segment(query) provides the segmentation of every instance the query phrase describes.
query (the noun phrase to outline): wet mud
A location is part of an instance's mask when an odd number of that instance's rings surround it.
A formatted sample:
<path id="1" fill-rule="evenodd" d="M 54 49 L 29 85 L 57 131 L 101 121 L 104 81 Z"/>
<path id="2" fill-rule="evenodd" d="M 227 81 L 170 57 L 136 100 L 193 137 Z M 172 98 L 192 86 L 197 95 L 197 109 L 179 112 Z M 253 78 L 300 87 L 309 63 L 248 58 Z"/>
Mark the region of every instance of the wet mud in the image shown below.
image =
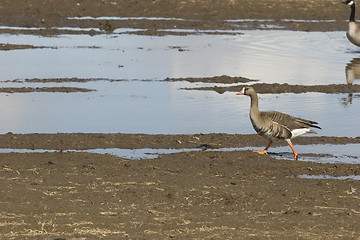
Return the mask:
<path id="1" fill-rule="evenodd" d="M 95 133 L 91 134 L 87 133 L 68 133 L 46 134 L 19 134 L 7 133 L 0 136 L 0 148 L 29 149 L 47 149 L 66 150 L 71 149 L 80 150 L 84 149 L 107 148 L 133 149 L 148 148 L 160 149 L 163 148 L 181 149 L 188 148 L 198 148 L 207 144 L 211 148 L 229 148 L 238 147 L 263 146 L 267 144 L 267 140 L 256 134 L 245 135 L 237 134 L 205 134 L 183 135 L 167 135 L 129 134 L 118 133 L 110 134 Z M 321 136 L 319 137 L 300 137 L 293 140 L 294 144 L 304 145 L 321 144 L 331 144 L 336 145 L 360 143 L 360 137 L 353 138 L 343 137 L 331 137 Z M 286 141 L 275 142 L 273 146 L 286 146 Z"/>
<path id="2" fill-rule="evenodd" d="M 255 82 L 259 80 L 252 80 L 245 77 L 232 77 L 225 75 L 221 75 L 223 76 L 219 76 L 204 78 L 168 78 L 164 80 L 172 82 L 179 81 L 184 81 L 194 83 L 198 82 L 207 83 L 222 83 L 227 84 L 238 83 L 242 83 Z"/>
<path id="3" fill-rule="evenodd" d="M 309 239 L 336 238 L 351 238 L 357 233 L 358 219 L 360 212 L 358 207 L 359 193 L 359 180 L 305 179 L 296 176 L 326 174 L 332 176 L 344 176 L 359 175 L 360 171 L 357 165 L 339 164 L 321 164 L 289 160 L 279 160 L 248 151 L 214 152 L 203 151 L 164 155 L 152 160 L 129 160 L 107 155 L 60 151 L 55 153 L 11 153 L 1 154 L 1 171 L 0 220 L 2 224 L 1 236 L 9 239 L 21 237 L 31 239 L 78 239 L 105 238 L 109 239 L 128 238 L 212 238 L 219 239 L 223 237 L 232 238 L 297 237 L 299 233 Z M 2 148 L 22 148 L 83 149 L 95 147 L 148 148 L 176 148 L 200 146 L 206 144 L 213 146 L 256 145 L 265 142 L 258 135 L 229 135 L 223 134 L 187 135 L 97 134 L 33 134 L 21 135 L 10 134 L 0 135 Z M 338 144 L 359 142 L 359 138 L 304 138 L 295 144 L 327 142 Z"/>
<path id="4" fill-rule="evenodd" d="M 1 45 L 0 43 L 0 51 L 6 51 L 20 49 L 30 49 L 39 48 L 43 48 L 45 47 L 40 47 L 29 45 L 24 45 L 10 44 L 6 44 L 2 43 Z"/>
<path id="5" fill-rule="evenodd" d="M 360 85 L 340 84 L 318 85 L 295 85 L 274 83 L 270 84 L 264 83 L 257 83 L 255 84 L 244 85 L 230 86 L 225 87 L 221 86 L 207 87 L 185 88 L 182 89 L 186 90 L 208 90 L 215 91 L 221 94 L 227 91 L 233 92 L 240 91 L 243 87 L 247 86 L 251 86 L 255 89 L 257 93 L 268 94 L 293 93 L 319 92 L 320 93 L 356 93 L 360 92 Z"/>
<path id="6" fill-rule="evenodd" d="M 21 93 L 40 92 L 53 92 L 51 93 L 60 92 L 64 93 L 77 92 L 89 92 L 94 90 L 84 88 L 70 87 L 38 87 L 34 88 L 30 87 L 23 87 L 19 88 L 13 87 L 3 87 L 5 88 L 0 88 L 0 92 L 11 93 Z"/>
<path id="7" fill-rule="evenodd" d="M 167 135 L 79 133 L 65 134 L 15 134 L 9 133 L 0 135 L 0 148 L 55 149 L 56 153 L 0 153 L 0 239 L 120 239 L 285 239 L 358 239 L 360 232 L 358 225 L 359 214 L 360 182 L 352 179 L 343 180 L 331 179 L 305 179 L 297 176 L 302 175 L 358 176 L 360 172 L 359 164 L 326 164 L 289 160 L 281 160 L 247 151 L 212 152 L 204 151 L 163 155 L 155 159 L 134 161 L 106 154 L 63 151 L 69 149 L 116 148 L 136 149 L 143 148 L 213 148 L 249 146 L 264 147 L 268 142 L 256 135 L 203 134 L 191 135 Z M 345 30 L 350 9 L 339 1 L 287 0 L 283 1 L 271 0 L 248 1 L 218 0 L 209 2 L 204 0 L 187 1 L 167 0 L 148 1 L 122 0 L 54 1 L 21 0 L 0 2 L 0 25 L 22 27 L 27 29 L 1 28 L 0 33 L 48 35 L 53 34 L 97 34 L 115 31 L 120 28 L 140 28 L 135 34 L 157 35 L 174 33 L 163 29 L 192 29 L 196 31 L 205 30 L 224 30 L 229 32 L 245 29 L 271 29 L 275 28 L 306 31 L 324 31 Z M 340 148 L 342 144 L 359 143 L 360 138 L 332 137 L 301 137 L 294 140 L 293 144 L 318 144 L 329 143 Z M 261 94 L 271 89 L 271 93 L 311 91 L 315 86 L 269 85 L 256 83 L 255 88 Z M 328 87 L 319 85 L 317 90 L 328 93 L 359 92 L 358 86 L 335 85 Z M 68 18 L 85 16 L 98 17 L 104 16 L 172 18 L 164 20 L 130 18 L 121 20 L 79 19 Z M 247 79 L 222 76 L 208 80 L 201 79 L 200 82 L 239 83 Z M 84 81 L 80 79 L 29 79 L 30 82 L 47 82 Z M 1 43 L 0 50 L 8 50 L 33 47 Z M 215 87 L 208 90 L 229 91 L 238 91 L 240 86 L 232 87 Z M 50 89 L 20 88 L 30 92 Z M 72 26 L 75 30 L 59 29 Z M 241 19 L 241 21 L 225 21 L 230 19 Z M 275 146 L 287 144 L 279 141 Z M 7 89 L 8 93 L 18 89 Z M 200 80 L 181 79 L 196 82 Z M 89 30 L 77 28 L 94 28 Z"/>
<path id="8" fill-rule="evenodd" d="M 344 30 L 348 27 L 345 21 L 349 18 L 350 11 L 348 6 L 341 4 L 341 1 L 331 0 L 326 2 L 305 0 L 301 1 L 289 0 L 280 2 L 273 0 L 248 1 L 218 0 L 209 3 L 203 0 L 190 1 L 160 0 L 154 2 L 140 1 L 128 1 L 124 0 L 116 1 L 100 1 L 92 0 L 84 2 L 52 1 L 43 4 L 41 0 L 22 1 L 7 1 L 3 3 L 0 9 L 1 18 L 0 23 L 5 26 L 19 26 L 29 28 L 41 28 L 37 30 L 6 29 L 0 30 L 4 32 L 19 33 L 29 31 L 33 34 L 47 35 L 73 32 L 66 29 L 57 29 L 64 26 L 70 27 L 93 28 L 90 32 L 79 29 L 72 33 L 77 34 L 85 33 L 94 34 L 113 31 L 119 28 L 132 28 L 139 29 L 138 34 L 157 35 L 177 33 L 166 31 L 166 29 L 222 30 L 263 29 L 271 29 L 275 28 L 302 31 L 327 31 Z M 86 19 L 81 21 L 75 17 L 106 17 L 124 17 L 120 20 Z M 242 21 L 226 21 L 239 19 Z M 161 18 L 156 20 L 150 18 Z"/>
<path id="9" fill-rule="evenodd" d="M 360 85 L 354 84 L 340 84 L 318 85 L 297 85 L 273 83 L 272 84 L 262 83 L 249 84 L 249 83 L 259 81 L 246 78 L 247 77 L 232 77 L 224 75 L 223 76 L 219 76 L 204 78 L 166 78 L 164 81 L 172 82 L 183 81 L 194 83 L 219 83 L 223 84 L 246 83 L 246 85 L 202 87 L 186 88 L 181 88 L 185 90 L 200 90 L 215 91 L 221 94 L 227 91 L 234 92 L 240 91 L 245 86 L 252 86 L 258 93 L 265 94 L 296 93 L 316 92 L 325 93 L 360 93 Z M 30 92 L 86 92 L 95 91 L 97 90 L 83 88 L 71 87 L 44 87 L 40 88 L 24 87 L 19 88 L 13 87 L 9 87 L 7 88 L 0 88 L 0 92 L 12 93 L 19 92 L 23 93 Z M 123 80 L 105 79 L 59 78 L 55 78 L 51 79 L 44 79 L 6 80 L 2 82 L 8 82 L 19 83 L 23 82 L 34 83 L 63 83 L 76 82 L 81 83 L 95 81 L 121 81 Z"/>
<path id="10" fill-rule="evenodd" d="M 305 179 L 297 176 L 317 176 L 323 174 L 331 176 L 346 176 L 359 175 L 360 171 L 358 165 L 346 164 L 322 164 L 289 160 L 279 160 L 248 151 L 213 152 L 205 151 L 163 155 L 155 159 L 147 160 L 128 160 L 105 154 L 60 151 L 55 153 L 9 153 L 1 154 L 1 186 L 0 205 L 1 237 L 9 239 L 15 238 L 40 239 L 81 239 L 104 238 L 108 239 L 131 238 L 183 239 L 188 238 L 216 239 L 229 238 L 296 238 L 300 233 L 305 239 L 340 238 L 356 239 L 359 213 L 359 181 L 350 179 L 346 180 L 324 179 Z M 200 146 L 204 144 L 215 146 L 254 145 L 265 142 L 257 135 L 236 135 L 216 134 L 194 135 L 84 134 L 35 134 L 19 135 L 9 133 L 1 136 L 1 147 L 12 148 L 33 148 L 82 149 L 94 147 L 151 148 L 164 147 L 173 148 Z M 358 138 L 323 138 L 303 138 L 301 143 L 330 142 L 337 144 L 360 141 Z"/>
<path id="11" fill-rule="evenodd" d="M 344 176 L 359 175 L 360 171 L 358 165 L 340 164 L 321 164 L 289 160 L 279 160 L 247 151 L 214 152 L 204 151 L 164 155 L 152 160 L 128 160 L 109 155 L 64 151 L 69 149 L 116 148 L 132 149 L 147 148 L 200 148 L 204 146 L 215 148 L 250 146 L 264 146 L 267 141 L 257 135 L 205 134 L 187 135 L 104 134 L 15 134 L 0 135 L 0 148 L 57 149 L 56 153 L 11 153 L 1 154 L 1 186 L 2 193 L 0 197 L 2 229 L 2 237 L 11 238 L 21 237 L 37 239 L 61 238 L 65 239 L 90 238 L 102 238 L 115 239 L 124 237 L 131 238 L 212 238 L 219 239 L 225 236 L 229 238 L 255 237 L 261 239 L 265 236 L 282 238 L 301 234 L 313 239 L 338 237 L 350 238 L 356 233 L 358 214 L 359 180 L 305 179 L 296 177 L 302 175 L 317 176 L 323 174 L 331 176 Z M 330 143 L 338 146 L 349 143 L 360 143 L 360 138 L 332 137 L 303 137 L 294 140 L 294 144 L 318 144 Z M 294 234 L 294 224 L 298 228 Z M 285 143 L 278 142 L 274 146 Z"/>

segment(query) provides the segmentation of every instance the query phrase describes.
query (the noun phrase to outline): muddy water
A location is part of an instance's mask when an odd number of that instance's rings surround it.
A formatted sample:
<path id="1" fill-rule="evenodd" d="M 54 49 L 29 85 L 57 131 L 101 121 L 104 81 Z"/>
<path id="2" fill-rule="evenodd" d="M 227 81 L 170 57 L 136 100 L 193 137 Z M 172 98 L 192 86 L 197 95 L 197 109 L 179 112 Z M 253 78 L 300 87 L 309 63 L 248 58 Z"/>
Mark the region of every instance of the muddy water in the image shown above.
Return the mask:
<path id="1" fill-rule="evenodd" d="M 337 164 L 335 163 L 357 164 L 359 163 L 360 153 L 360 144 L 349 144 L 335 147 L 330 144 L 320 144 L 318 145 L 300 145 L 296 146 L 297 151 L 301 152 L 301 157 L 299 157 L 299 161 L 308 161 L 320 163 L 330 163 Z M 202 151 L 199 148 L 195 149 L 122 149 L 113 148 L 109 149 L 90 149 L 84 151 L 105 154 L 109 154 L 125 158 L 137 160 L 142 159 L 156 158 L 160 155 L 173 153 L 195 151 Z M 273 157 L 283 160 L 293 160 L 293 155 L 289 147 L 274 147 L 269 150 L 269 154 Z M 233 151 L 256 150 L 256 148 L 222 148 L 218 149 L 209 149 L 206 151 Z"/>
<path id="2" fill-rule="evenodd" d="M 300 153 L 299 161 L 308 161 L 320 163 L 329 163 L 336 164 L 340 163 L 353 164 L 358 164 L 360 156 L 360 144 L 351 144 L 336 146 L 329 144 L 319 144 L 317 145 L 297 145 L 296 148 Z M 157 158 L 161 155 L 184 152 L 190 152 L 201 151 L 201 148 L 166 149 L 154 149 L 148 148 L 132 149 L 110 148 L 103 148 L 99 149 L 75 150 L 69 149 L 64 152 L 86 152 L 104 154 L 108 154 L 128 159 L 136 160 Z M 269 150 L 269 155 L 282 160 L 293 160 L 293 155 L 289 147 L 285 146 L 286 147 L 274 147 Z M 0 153 L 34 153 L 55 152 L 59 152 L 59 150 L 43 149 L 4 149 L 0 148 Z M 206 151 L 235 151 L 256 150 L 256 148 L 227 148 L 211 149 L 211 148 Z"/>
<path id="3" fill-rule="evenodd" d="M 303 174 L 305 175 L 301 175 L 297 176 L 300 178 L 311 179 L 331 179 L 344 180 L 351 179 L 356 180 L 360 180 L 360 176 L 358 175 L 351 175 L 336 177 L 331 176 L 327 175 L 309 175 Z"/>
<path id="4" fill-rule="evenodd" d="M 253 132 L 248 116 L 249 99 L 228 92 L 221 95 L 214 92 L 180 90 L 181 88 L 211 85 L 203 83 L 163 82 L 166 77 L 201 77 L 222 75 L 241 76 L 267 83 L 283 83 L 308 85 L 323 84 L 344 84 L 349 78 L 355 84 L 359 81 L 354 77 L 357 67 L 358 49 L 346 41 L 344 32 L 299 32 L 270 30 L 272 31 L 243 31 L 242 34 L 226 35 L 199 34 L 184 36 L 142 36 L 131 34 L 73 35 L 60 35 L 53 37 L 1 34 L 0 39 L 1 43 L 22 44 L 40 46 L 45 48 L 0 51 L 1 66 L 0 77 L 2 87 L 35 87 L 64 86 L 88 88 L 97 91 L 86 93 L 25 93 L 0 93 L 0 106 L 3 112 L 0 122 L 0 132 L 29 133 L 86 132 L 162 133 L 167 134 L 186 133 L 210 133 L 215 132 L 247 134 Z M 326 136 L 359 136 L 360 128 L 358 124 L 360 99 L 358 94 L 331 94 L 308 93 L 304 94 L 260 94 L 260 108 L 264 110 L 279 110 L 298 116 L 318 121 L 323 129 L 318 134 Z M 92 79 L 96 80 L 83 83 L 72 82 L 50 83 L 25 82 L 24 79 L 43 78 L 71 78 L 73 77 Z"/>

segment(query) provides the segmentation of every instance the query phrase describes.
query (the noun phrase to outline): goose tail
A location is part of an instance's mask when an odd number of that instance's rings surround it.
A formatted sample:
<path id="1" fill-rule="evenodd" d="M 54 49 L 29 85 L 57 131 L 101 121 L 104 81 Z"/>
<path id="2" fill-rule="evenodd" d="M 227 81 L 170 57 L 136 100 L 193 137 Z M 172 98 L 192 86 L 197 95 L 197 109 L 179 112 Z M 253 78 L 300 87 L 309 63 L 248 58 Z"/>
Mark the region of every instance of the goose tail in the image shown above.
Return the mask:
<path id="1" fill-rule="evenodd" d="M 297 122 L 302 124 L 306 126 L 307 127 L 311 127 L 319 129 L 321 129 L 321 127 L 316 125 L 318 125 L 318 122 L 313 121 L 299 118 L 296 118 L 296 120 Z"/>
<path id="2" fill-rule="evenodd" d="M 291 138 L 294 138 L 304 134 L 311 133 L 317 134 L 317 132 L 312 130 L 308 128 L 301 128 L 299 129 L 295 129 L 291 131 L 291 135 L 292 134 Z"/>

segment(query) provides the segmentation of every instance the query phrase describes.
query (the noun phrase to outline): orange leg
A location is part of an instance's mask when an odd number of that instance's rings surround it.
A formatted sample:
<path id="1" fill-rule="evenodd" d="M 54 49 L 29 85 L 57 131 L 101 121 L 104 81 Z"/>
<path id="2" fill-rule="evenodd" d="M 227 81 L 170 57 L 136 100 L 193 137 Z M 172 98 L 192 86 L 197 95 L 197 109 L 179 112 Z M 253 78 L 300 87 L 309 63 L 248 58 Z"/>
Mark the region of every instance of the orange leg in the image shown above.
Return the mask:
<path id="1" fill-rule="evenodd" d="M 262 151 L 258 151 L 254 150 L 252 151 L 254 152 L 265 155 L 267 154 L 267 150 L 269 149 L 273 142 L 271 141 L 270 141 L 266 148 Z"/>
<path id="2" fill-rule="evenodd" d="M 294 160 L 298 160 L 298 152 L 296 152 L 289 138 L 287 141 L 293 152 L 294 156 Z"/>

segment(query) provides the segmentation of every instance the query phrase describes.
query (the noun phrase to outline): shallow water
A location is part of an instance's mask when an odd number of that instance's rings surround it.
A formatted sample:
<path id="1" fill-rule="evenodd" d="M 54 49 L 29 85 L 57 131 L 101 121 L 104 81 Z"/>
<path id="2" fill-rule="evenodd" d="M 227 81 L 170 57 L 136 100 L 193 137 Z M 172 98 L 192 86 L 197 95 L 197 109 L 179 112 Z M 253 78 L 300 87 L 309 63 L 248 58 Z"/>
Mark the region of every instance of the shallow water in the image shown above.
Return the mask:
<path id="1" fill-rule="evenodd" d="M 327 144 L 317 145 L 296 145 L 295 147 L 299 154 L 299 161 L 308 161 L 320 163 L 331 163 L 360 164 L 360 144 L 335 145 Z M 112 148 L 108 149 L 94 149 L 84 150 L 87 152 L 116 155 L 115 156 L 136 160 L 143 159 L 150 159 L 158 157 L 160 155 L 165 154 L 194 151 L 201 151 L 201 149 L 125 149 Z M 284 160 L 293 160 L 293 155 L 291 149 L 288 147 L 275 147 L 270 149 L 269 150 L 269 154 L 273 157 Z M 209 149 L 206 151 L 233 151 L 256 150 L 256 148 L 229 148 Z"/>
<path id="2" fill-rule="evenodd" d="M 360 144 L 335 145 L 325 144 L 320 144 L 318 145 L 295 145 L 296 150 L 299 152 L 299 161 L 308 161 L 320 163 L 331 163 L 335 164 L 339 163 L 352 164 L 360 164 Z M 133 149 L 106 148 L 104 149 L 70 150 L 63 150 L 66 152 L 85 152 L 103 154 L 108 154 L 123 158 L 135 160 L 148 159 L 153 159 L 159 157 L 160 155 L 184 152 L 202 151 L 200 148 L 174 149 L 149 149 L 151 148 Z M 268 153 L 273 157 L 283 160 L 293 160 L 293 155 L 289 147 L 275 147 L 270 149 Z M 57 152 L 60 150 L 38 149 L 0 149 L 0 153 L 34 153 L 53 152 Z M 252 147 L 250 148 L 229 148 L 209 149 L 205 151 L 234 151 L 255 150 L 257 149 Z"/>
<path id="3" fill-rule="evenodd" d="M 357 48 L 348 43 L 343 32 L 299 32 L 269 30 L 265 31 L 242 31 L 243 34 L 229 35 L 220 35 L 202 34 L 183 36 L 142 36 L 131 34 L 105 34 L 92 36 L 86 35 L 60 35 L 52 37 L 45 37 L 30 35 L 20 35 L 0 34 L 1 43 L 26 44 L 51 48 L 5 51 L 1 51 L 2 63 L 2 68 L 8 70 L 0 72 L 0 79 L 49 78 L 71 77 L 88 78 L 135 79 L 163 80 L 167 77 L 198 77 L 222 75 L 242 76 L 267 82 L 311 85 L 316 84 L 345 83 L 345 66 L 353 59 L 360 56 L 355 52 Z M 185 51 L 179 51 L 175 47 L 180 47 Z"/>
<path id="4" fill-rule="evenodd" d="M 214 133 L 232 133 L 247 134 L 254 133 L 248 114 L 249 110 L 250 98 L 243 96 L 237 96 L 233 93 L 218 94 L 210 91 L 195 91 L 177 90 L 180 84 L 173 84 L 161 82 L 126 81 L 122 82 L 97 81 L 77 85 L 94 88 L 99 91 L 87 93 L 54 93 L 0 94 L 0 107 L 2 111 L 2 116 L 0 120 L 0 132 L 5 133 L 9 132 L 18 133 L 92 132 L 107 133 L 120 132 L 124 133 L 171 134 Z M 358 128 L 359 113 L 356 109 L 360 99 L 356 98 L 351 105 L 345 105 L 343 100 L 348 94 L 333 94 L 308 93 L 302 94 L 260 95 L 260 108 L 264 110 L 274 109 L 273 103 L 276 99 L 276 109 L 298 116 L 315 120 L 319 122 L 323 130 L 318 130 L 319 135 L 328 136 L 347 136 L 354 137 L 359 135 Z"/>
<path id="5" fill-rule="evenodd" d="M 296 177 L 308 179 L 329 179 L 342 180 L 346 180 L 350 179 L 355 180 L 360 180 L 360 175 L 352 175 L 336 177 L 331 176 L 327 175 L 309 175 L 303 174 L 305 175 L 300 175 Z"/>
<path id="6" fill-rule="evenodd" d="M 320 163 L 331 163 L 335 164 L 337 163 L 356 164 L 360 164 L 360 144 L 333 145 L 329 144 L 320 144 L 316 145 L 294 145 L 294 147 L 299 154 L 298 161 L 308 161 Z M 275 158 L 282 159 L 293 159 L 293 154 L 289 146 L 285 146 L 283 147 L 276 147 L 268 149 L 268 154 Z M 262 148 L 251 148 L 251 150 L 262 150 Z"/>
<path id="7" fill-rule="evenodd" d="M 46 47 L 48 48 L 0 51 L 1 66 L 0 79 L 1 87 L 34 87 L 67 86 L 90 88 L 97 91 L 86 93 L 0 93 L 0 106 L 2 113 L 0 120 L 0 133 L 12 132 L 17 133 L 97 132 L 150 133 L 174 134 L 211 133 L 215 132 L 247 134 L 254 133 L 248 117 L 249 98 L 228 93 L 220 95 L 214 92 L 181 90 L 185 87 L 191 87 L 219 85 L 215 84 L 177 82 L 163 82 L 166 77 L 207 77 L 219 75 L 241 76 L 259 80 L 268 83 L 282 83 L 311 85 L 320 84 L 344 84 L 357 68 L 356 60 L 359 56 L 358 49 L 350 44 L 345 38 L 345 32 L 299 32 L 270 30 L 271 31 L 242 31 L 243 34 L 227 35 L 200 34 L 184 36 L 142 36 L 131 34 L 73 35 L 61 35 L 50 37 L 4 34 L 0 34 L 0 43 L 23 44 Z M 260 94 L 260 109 L 265 110 L 277 110 L 305 118 L 318 121 L 323 129 L 318 132 L 322 136 L 359 136 L 360 94 L 333 94 L 305 93 L 307 94 Z M 73 78 L 105 79 L 81 83 L 24 83 L 23 79 L 40 78 Z M 5 81 L 19 79 L 19 83 Z M 360 81 L 355 79 L 355 84 Z"/>

